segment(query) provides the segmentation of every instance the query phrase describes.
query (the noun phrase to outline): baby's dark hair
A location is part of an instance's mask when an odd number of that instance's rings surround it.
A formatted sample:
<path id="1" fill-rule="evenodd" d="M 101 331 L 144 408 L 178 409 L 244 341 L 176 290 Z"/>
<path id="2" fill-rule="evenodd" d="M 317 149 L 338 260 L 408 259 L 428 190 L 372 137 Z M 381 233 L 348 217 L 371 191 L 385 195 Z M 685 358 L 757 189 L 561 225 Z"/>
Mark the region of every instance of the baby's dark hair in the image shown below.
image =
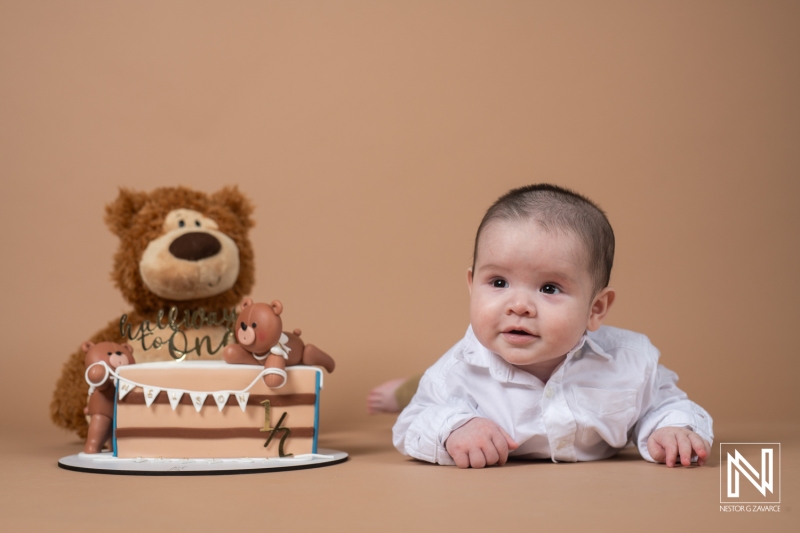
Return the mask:
<path id="1" fill-rule="evenodd" d="M 614 257 L 615 241 L 613 230 L 604 212 L 595 204 L 587 198 L 571 190 L 550 184 L 534 184 L 514 189 L 499 198 L 487 211 L 480 224 L 476 235 L 473 257 L 473 272 L 475 265 L 479 238 L 486 225 L 494 220 L 535 220 L 547 231 L 569 231 L 576 235 L 585 246 L 589 259 L 589 270 L 595 284 L 595 293 L 608 286 Z"/>

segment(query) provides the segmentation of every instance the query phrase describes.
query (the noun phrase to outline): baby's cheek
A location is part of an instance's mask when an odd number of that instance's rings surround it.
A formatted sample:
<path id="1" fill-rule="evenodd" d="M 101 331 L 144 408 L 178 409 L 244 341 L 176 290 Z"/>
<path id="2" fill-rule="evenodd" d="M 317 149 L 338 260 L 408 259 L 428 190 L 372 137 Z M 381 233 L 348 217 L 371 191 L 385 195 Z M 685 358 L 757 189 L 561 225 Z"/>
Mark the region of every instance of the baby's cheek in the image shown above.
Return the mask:
<path id="1" fill-rule="evenodd" d="M 496 326 L 498 320 L 502 313 L 492 301 L 487 299 L 473 297 L 470 307 L 470 320 L 474 330 L 486 331 Z"/>
<path id="2" fill-rule="evenodd" d="M 571 349 L 580 339 L 583 335 L 586 329 L 587 321 L 578 316 L 567 316 L 563 317 L 553 317 L 548 321 L 547 328 L 551 333 L 553 341 L 558 343 L 567 350 Z"/>

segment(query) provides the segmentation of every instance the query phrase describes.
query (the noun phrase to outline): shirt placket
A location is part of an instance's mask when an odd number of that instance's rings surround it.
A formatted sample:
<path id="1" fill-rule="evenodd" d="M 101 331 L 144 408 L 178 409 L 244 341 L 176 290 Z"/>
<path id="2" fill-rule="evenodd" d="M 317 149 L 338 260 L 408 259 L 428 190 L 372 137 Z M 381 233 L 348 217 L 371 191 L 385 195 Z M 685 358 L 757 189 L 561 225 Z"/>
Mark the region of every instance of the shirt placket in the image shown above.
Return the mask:
<path id="1" fill-rule="evenodd" d="M 577 428 L 575 417 L 566 400 L 562 379 L 564 374 L 564 369 L 566 365 L 562 365 L 551 377 L 544 388 L 543 399 L 543 418 L 549 442 L 551 456 L 553 461 L 575 462 L 577 459 L 574 445 Z"/>

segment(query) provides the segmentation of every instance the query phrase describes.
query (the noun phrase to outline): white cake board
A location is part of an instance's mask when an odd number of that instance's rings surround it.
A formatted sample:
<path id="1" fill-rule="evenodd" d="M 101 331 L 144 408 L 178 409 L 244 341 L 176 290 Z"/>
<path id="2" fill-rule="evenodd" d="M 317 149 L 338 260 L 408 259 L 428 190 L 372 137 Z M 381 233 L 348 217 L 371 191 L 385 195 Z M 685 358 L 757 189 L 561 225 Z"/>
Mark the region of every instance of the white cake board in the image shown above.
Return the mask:
<path id="1" fill-rule="evenodd" d="M 317 454 L 308 454 L 285 458 L 221 459 L 122 459 L 113 457 L 109 451 L 96 454 L 86 454 L 82 453 L 61 458 L 58 462 L 58 467 L 69 470 L 92 473 L 122 475 L 171 476 L 210 475 L 224 475 L 273 472 L 314 468 L 338 464 L 348 460 L 348 454 L 342 451 L 320 448 Z"/>

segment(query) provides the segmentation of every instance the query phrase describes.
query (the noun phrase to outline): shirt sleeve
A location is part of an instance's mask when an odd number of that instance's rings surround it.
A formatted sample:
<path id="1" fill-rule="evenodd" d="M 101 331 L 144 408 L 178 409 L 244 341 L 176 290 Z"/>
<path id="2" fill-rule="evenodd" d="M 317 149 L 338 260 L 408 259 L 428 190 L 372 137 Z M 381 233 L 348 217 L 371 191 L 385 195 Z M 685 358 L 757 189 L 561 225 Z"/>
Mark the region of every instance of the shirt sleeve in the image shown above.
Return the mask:
<path id="1" fill-rule="evenodd" d="M 634 427 L 634 433 L 639 451 L 643 458 L 655 463 L 647 448 L 647 442 L 651 434 L 656 430 L 663 427 L 683 427 L 693 431 L 710 444 L 713 442 L 712 418 L 703 408 L 688 399 L 687 395 L 675 385 L 678 380 L 677 374 L 661 365 L 657 365 L 646 385 L 643 395 L 643 401 L 642 414 Z"/>
<path id="2" fill-rule="evenodd" d="M 445 367 L 453 366 L 444 360 L 449 356 L 445 355 L 439 362 L 428 370 L 420 381 L 418 389 L 408 406 L 403 410 L 393 428 L 393 444 L 401 453 L 424 461 L 446 465 L 455 465 L 444 445 L 451 432 L 477 416 L 476 407 L 471 405 L 465 398 L 457 400 L 447 393 L 444 376 L 448 373 Z"/>

